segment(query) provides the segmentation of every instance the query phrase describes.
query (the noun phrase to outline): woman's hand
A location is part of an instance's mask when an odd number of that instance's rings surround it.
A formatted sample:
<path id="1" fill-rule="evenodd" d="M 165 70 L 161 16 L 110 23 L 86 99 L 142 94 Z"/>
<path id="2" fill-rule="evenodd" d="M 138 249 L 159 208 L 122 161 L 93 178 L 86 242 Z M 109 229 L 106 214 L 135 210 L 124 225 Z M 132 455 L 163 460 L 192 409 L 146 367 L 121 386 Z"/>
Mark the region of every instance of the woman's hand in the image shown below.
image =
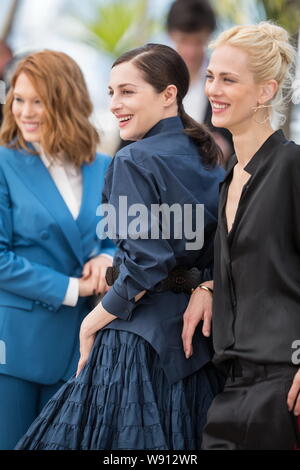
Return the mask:
<path id="1" fill-rule="evenodd" d="M 112 321 L 118 317 L 111 314 L 104 309 L 101 303 L 99 303 L 84 319 L 81 325 L 79 337 L 80 339 L 80 357 L 77 369 L 76 376 L 77 377 L 82 369 L 86 364 L 93 346 L 95 338 L 97 331 L 104 327 Z"/>
<path id="2" fill-rule="evenodd" d="M 183 326 L 182 337 L 184 352 L 187 359 L 192 356 L 193 352 L 192 342 L 195 330 L 199 323 L 203 320 L 202 332 L 204 336 L 209 337 L 211 332 L 212 306 L 212 293 L 200 288 L 195 289 L 191 295 L 189 303 L 185 312 L 184 311 L 183 320 L 184 324 Z M 212 288 L 212 280 L 202 284 Z"/>
<path id="3" fill-rule="evenodd" d="M 87 362 L 95 340 L 96 332 L 92 335 L 88 335 L 86 332 L 81 330 L 80 333 L 80 358 L 78 364 L 76 373 L 76 377 L 77 377 Z"/>
<path id="4" fill-rule="evenodd" d="M 296 374 L 295 374 L 293 382 L 288 394 L 287 403 L 289 411 L 293 411 L 295 416 L 299 416 L 300 414 L 300 368 Z"/>
<path id="5" fill-rule="evenodd" d="M 105 256 L 100 255 L 91 259 L 84 265 L 83 270 L 83 274 L 79 281 L 79 296 L 86 296 L 96 294 L 102 294 L 106 293 L 110 289 L 106 282 L 105 277 L 107 267 L 112 266 L 112 258 L 111 260 Z"/>

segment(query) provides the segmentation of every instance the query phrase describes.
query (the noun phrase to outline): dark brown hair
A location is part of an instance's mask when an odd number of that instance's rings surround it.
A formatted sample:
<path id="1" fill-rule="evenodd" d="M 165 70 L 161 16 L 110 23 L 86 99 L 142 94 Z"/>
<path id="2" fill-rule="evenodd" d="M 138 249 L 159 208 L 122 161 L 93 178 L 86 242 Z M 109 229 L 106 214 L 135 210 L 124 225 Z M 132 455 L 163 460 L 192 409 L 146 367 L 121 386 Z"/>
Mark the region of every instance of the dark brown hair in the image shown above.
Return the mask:
<path id="1" fill-rule="evenodd" d="M 23 149 L 30 151 L 16 122 L 12 111 L 12 107 L 16 82 L 21 73 L 25 73 L 30 80 L 44 106 L 43 125 L 43 132 L 41 136 L 41 145 L 45 153 L 55 158 L 62 154 L 69 160 L 77 166 L 81 166 L 84 162 L 89 163 L 94 160 L 97 145 L 99 141 L 99 135 L 89 119 L 93 109 L 84 78 L 80 68 L 74 60 L 66 54 L 49 50 L 46 50 L 29 55 L 20 61 L 12 78 L 11 85 L 4 108 L 4 119 L 1 130 L 0 139 L 1 144 L 11 148 Z"/>
<path id="2" fill-rule="evenodd" d="M 207 0 L 175 0 L 172 4 L 168 13 L 166 21 L 166 27 L 169 32 L 178 31 L 186 33 L 193 33 L 205 30 L 212 33 L 216 27 L 216 19 L 214 11 L 209 1 Z"/>
<path id="3" fill-rule="evenodd" d="M 146 45 L 132 50 L 123 54 L 113 63 L 112 68 L 124 62 L 132 62 L 143 74 L 144 79 L 148 83 L 159 93 L 165 90 L 168 85 L 175 85 L 177 89 L 177 97 L 178 113 L 182 120 L 186 135 L 193 139 L 202 157 L 205 164 L 214 166 L 221 161 L 222 155 L 221 151 L 215 142 L 213 137 L 206 127 L 198 123 L 194 120 L 185 112 L 182 101 L 188 90 L 189 86 L 189 73 L 186 64 L 178 53 L 173 49 L 167 46 L 159 44 L 146 44 Z"/>

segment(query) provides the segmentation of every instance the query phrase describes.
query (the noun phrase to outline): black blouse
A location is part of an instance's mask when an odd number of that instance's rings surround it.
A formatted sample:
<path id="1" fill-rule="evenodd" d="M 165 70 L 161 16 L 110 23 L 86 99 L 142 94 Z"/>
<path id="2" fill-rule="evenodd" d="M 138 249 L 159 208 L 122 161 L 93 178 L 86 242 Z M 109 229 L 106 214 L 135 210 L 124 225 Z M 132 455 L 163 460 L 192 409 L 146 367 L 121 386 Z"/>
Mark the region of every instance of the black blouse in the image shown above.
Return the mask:
<path id="1" fill-rule="evenodd" d="M 229 235 L 224 214 L 228 190 L 234 167 L 237 162 L 236 156 L 232 156 L 220 193 L 219 220 L 215 243 L 213 336 L 216 362 L 221 362 L 233 357 L 238 357 L 260 363 L 291 363 L 294 341 L 300 339 L 300 146 L 286 140 L 280 130 L 270 136 L 252 158 L 244 170 L 252 174 L 243 189 L 233 225 Z"/>

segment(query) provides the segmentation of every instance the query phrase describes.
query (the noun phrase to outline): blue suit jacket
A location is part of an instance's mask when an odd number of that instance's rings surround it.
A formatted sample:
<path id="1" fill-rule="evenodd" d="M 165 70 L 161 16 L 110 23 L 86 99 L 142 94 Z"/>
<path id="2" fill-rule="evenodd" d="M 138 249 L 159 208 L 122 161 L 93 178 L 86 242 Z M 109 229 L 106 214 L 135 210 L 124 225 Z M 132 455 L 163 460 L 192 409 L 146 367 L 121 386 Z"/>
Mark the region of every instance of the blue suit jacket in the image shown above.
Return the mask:
<path id="1" fill-rule="evenodd" d="M 63 306 L 62 303 L 67 289 L 70 276 L 80 277 L 84 263 L 92 257 L 102 252 L 113 255 L 115 250 L 114 245 L 107 239 L 101 242 L 96 235 L 96 208 L 101 202 L 101 195 L 105 172 L 111 160 L 108 156 L 97 154 L 93 163 L 82 165 L 83 191 L 82 202 L 78 218 L 74 220 L 49 173 L 39 157 L 28 152 L 0 147 L 0 340 L 5 346 L 5 353 L 0 360 L 0 373 L 22 378 L 30 381 L 48 384 L 54 383 L 61 379 L 67 379 L 75 370 L 79 354 L 78 332 L 82 319 L 90 309 L 89 298 L 80 298 L 76 307 Z"/>

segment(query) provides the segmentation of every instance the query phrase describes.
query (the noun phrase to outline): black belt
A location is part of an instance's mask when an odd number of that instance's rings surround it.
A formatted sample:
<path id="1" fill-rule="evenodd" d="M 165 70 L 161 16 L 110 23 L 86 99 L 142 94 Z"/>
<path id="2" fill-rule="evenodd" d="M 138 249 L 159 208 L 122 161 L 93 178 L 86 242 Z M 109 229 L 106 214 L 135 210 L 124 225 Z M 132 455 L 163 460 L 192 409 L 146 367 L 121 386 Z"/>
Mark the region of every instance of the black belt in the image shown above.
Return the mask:
<path id="1" fill-rule="evenodd" d="M 238 358 L 230 359 L 223 364 L 221 364 L 221 368 L 225 375 L 230 377 L 232 381 L 235 381 L 235 378 L 241 378 L 239 377 L 250 378 L 260 377 L 264 378 L 268 377 L 268 375 L 276 372 L 280 372 L 289 368 L 296 370 L 295 366 L 291 365 L 283 364 L 258 364 L 244 359 Z"/>
<path id="2" fill-rule="evenodd" d="M 184 293 L 191 294 L 192 290 L 196 288 L 202 281 L 202 271 L 195 267 L 188 269 L 184 267 L 178 266 L 173 269 L 169 274 L 167 278 L 157 284 L 154 288 L 155 292 L 161 292 L 165 291 L 170 290 L 175 293 Z M 117 266 L 107 267 L 105 279 L 106 278 L 107 285 L 112 286 L 115 281 L 118 277 L 119 273 L 119 269 Z"/>

